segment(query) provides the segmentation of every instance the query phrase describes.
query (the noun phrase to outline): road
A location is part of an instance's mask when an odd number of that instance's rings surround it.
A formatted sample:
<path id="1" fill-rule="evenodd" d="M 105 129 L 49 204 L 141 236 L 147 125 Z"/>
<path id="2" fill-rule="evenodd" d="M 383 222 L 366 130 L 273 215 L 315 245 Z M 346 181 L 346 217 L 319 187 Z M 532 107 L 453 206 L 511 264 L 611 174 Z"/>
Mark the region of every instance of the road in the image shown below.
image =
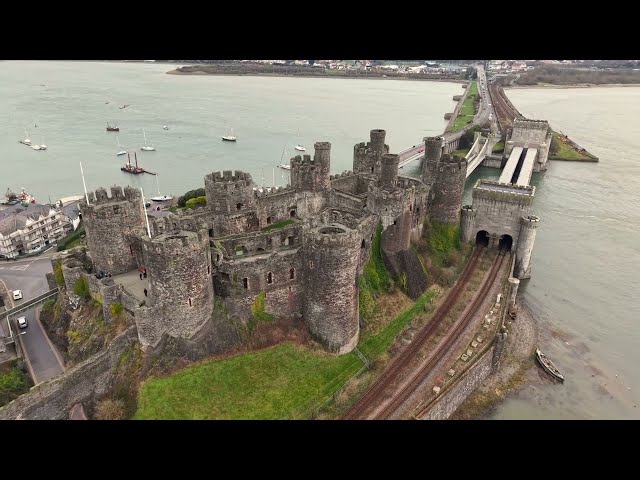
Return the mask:
<path id="1" fill-rule="evenodd" d="M 37 384 L 55 377 L 64 372 L 64 368 L 52 348 L 39 320 L 36 319 L 36 310 L 40 307 L 36 306 L 24 312 L 20 312 L 19 316 L 25 316 L 29 325 L 24 329 L 20 330 L 22 340 L 33 374 L 35 383 Z M 12 322 L 12 328 L 17 327 L 16 322 Z"/>
<path id="2" fill-rule="evenodd" d="M 50 260 L 51 253 L 40 256 L 22 260 L 0 262 L 0 278 L 10 291 L 18 289 L 23 292 L 23 300 L 13 300 L 13 305 L 9 304 L 8 307 L 17 306 L 49 290 L 45 274 L 53 271 Z M 34 382 L 38 383 L 54 377 L 63 372 L 62 366 L 53 350 L 39 321 L 35 317 L 36 306 L 17 315 L 27 317 L 28 324 L 27 328 L 21 331 L 21 338 L 34 374 Z M 17 332 L 17 326 L 12 317 L 12 327 Z"/>
<path id="3" fill-rule="evenodd" d="M 46 257 L 34 257 L 36 258 L 19 261 L 0 262 L 0 277 L 5 283 L 9 290 L 22 290 L 23 295 L 23 299 L 14 301 L 16 306 L 31 298 L 35 297 L 49 290 L 49 288 L 46 278 L 46 273 L 52 272 L 50 258 Z"/>
<path id="4" fill-rule="evenodd" d="M 470 128 L 474 125 L 481 125 L 485 123 L 489 120 L 495 123 L 496 119 L 495 111 L 489 96 L 486 75 L 483 65 L 476 65 L 477 71 L 478 91 L 481 96 L 481 100 L 479 108 L 474 120 L 473 124 L 466 128 L 455 132 L 447 132 L 442 135 L 445 139 L 445 144 L 460 137 Z M 410 161 L 423 159 L 424 141 L 410 148 L 405 149 L 399 153 L 399 161 L 402 166 L 406 165 Z"/>

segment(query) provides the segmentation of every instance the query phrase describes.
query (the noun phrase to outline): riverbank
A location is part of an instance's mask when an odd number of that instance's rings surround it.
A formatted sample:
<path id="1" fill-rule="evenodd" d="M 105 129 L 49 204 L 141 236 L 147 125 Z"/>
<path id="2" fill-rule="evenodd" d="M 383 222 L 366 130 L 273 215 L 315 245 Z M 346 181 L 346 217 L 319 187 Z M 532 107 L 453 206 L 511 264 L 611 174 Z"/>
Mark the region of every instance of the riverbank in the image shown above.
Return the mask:
<path id="1" fill-rule="evenodd" d="M 514 393 L 536 377 L 534 354 L 539 340 L 539 325 L 524 300 L 520 297 L 518 307 L 518 314 L 517 319 L 507 326 L 508 334 L 506 345 L 500 363 L 500 369 L 488 378 L 454 413 L 450 418 L 460 420 L 485 418 L 491 413 L 493 408 L 505 399 L 508 394 Z"/>

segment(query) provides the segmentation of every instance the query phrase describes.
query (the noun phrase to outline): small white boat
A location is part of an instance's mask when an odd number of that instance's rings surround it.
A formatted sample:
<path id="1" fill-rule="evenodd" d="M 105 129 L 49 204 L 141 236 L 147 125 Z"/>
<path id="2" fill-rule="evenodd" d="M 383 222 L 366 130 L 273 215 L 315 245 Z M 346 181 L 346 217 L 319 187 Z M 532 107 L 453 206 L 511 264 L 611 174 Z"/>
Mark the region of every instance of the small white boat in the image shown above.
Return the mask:
<path id="1" fill-rule="evenodd" d="M 169 128 L 169 127 L 165 125 L 162 127 L 164 130 L 168 130 Z"/>
<path id="2" fill-rule="evenodd" d="M 158 194 L 158 196 L 151 197 L 150 200 L 154 201 L 155 202 L 164 202 L 168 201 L 173 200 L 173 197 L 168 195 L 160 195 L 158 176 L 156 173 L 156 182 Z"/>
<path id="3" fill-rule="evenodd" d="M 140 148 L 145 151 L 155 151 L 155 147 L 151 146 L 147 144 L 146 134 L 143 128 L 143 134 L 145 142 L 146 143 L 142 146 Z"/>
<path id="4" fill-rule="evenodd" d="M 290 170 L 291 168 L 291 166 L 287 164 L 279 164 L 281 165 L 277 165 L 281 168 L 286 170 Z"/>
<path id="5" fill-rule="evenodd" d="M 38 145 L 31 145 L 31 148 L 35 150 L 41 150 L 41 147 Z"/>
<path id="6" fill-rule="evenodd" d="M 231 128 L 229 134 L 227 135 L 222 136 L 222 139 L 223 141 L 236 142 L 237 138 L 234 134 L 233 128 Z"/>
<path id="7" fill-rule="evenodd" d="M 43 142 L 40 146 L 40 150 L 47 150 L 47 147 L 45 143 L 44 142 L 44 136 L 43 138 Z"/>
<path id="8" fill-rule="evenodd" d="M 31 141 L 29 138 L 29 136 L 26 130 L 25 131 L 25 139 L 24 139 L 18 142 L 29 146 L 31 145 Z"/>
<path id="9" fill-rule="evenodd" d="M 299 151 L 306 151 L 305 147 L 298 144 L 294 148 Z"/>
<path id="10" fill-rule="evenodd" d="M 128 152 L 125 150 L 119 150 L 116 155 L 119 156 L 126 154 Z M 121 149 L 125 148 L 120 144 L 118 137 L 116 137 L 118 146 Z"/>

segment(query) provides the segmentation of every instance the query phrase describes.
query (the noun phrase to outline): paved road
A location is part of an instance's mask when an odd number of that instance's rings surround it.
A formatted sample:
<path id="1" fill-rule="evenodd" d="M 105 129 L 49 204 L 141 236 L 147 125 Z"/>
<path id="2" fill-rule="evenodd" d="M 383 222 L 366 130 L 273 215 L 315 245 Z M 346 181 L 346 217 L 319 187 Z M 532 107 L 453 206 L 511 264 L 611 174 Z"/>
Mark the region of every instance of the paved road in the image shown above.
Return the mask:
<path id="1" fill-rule="evenodd" d="M 49 287 L 45 275 L 49 272 L 53 272 L 49 258 L 36 257 L 36 259 L 30 260 L 4 262 L 0 262 L 0 277 L 5 283 L 9 290 L 22 290 L 23 295 L 23 299 L 14 301 L 16 306 L 49 290 Z"/>
<path id="2" fill-rule="evenodd" d="M 20 331 L 23 344 L 26 351 L 25 353 L 28 358 L 31 365 L 34 376 L 34 381 L 36 384 L 48 380 L 61 374 L 64 370 L 59 360 L 53 351 L 39 320 L 36 320 L 36 309 L 39 307 L 34 307 L 18 315 L 27 317 L 28 327 Z M 17 324 L 12 321 L 12 328 Z"/>
<path id="3" fill-rule="evenodd" d="M 479 110 L 474 119 L 474 124 L 483 124 L 488 120 L 491 114 L 491 121 L 496 121 L 496 117 L 493 105 L 490 106 L 491 101 L 487 89 L 487 85 L 486 74 L 482 65 L 477 65 L 477 71 L 478 91 L 481 96 L 481 100 Z M 399 160 L 401 164 L 405 161 L 411 159 L 416 160 L 423 159 L 424 141 L 399 153 Z M 445 143 L 460 137 L 465 133 L 462 130 L 451 133 L 444 133 Z"/>
<path id="4" fill-rule="evenodd" d="M 0 262 L 0 278 L 10 291 L 18 289 L 23 292 L 23 299 L 13 301 L 13 305 L 17 306 L 49 290 L 45 274 L 52 271 L 49 255 L 17 261 Z M 35 317 L 35 312 L 38 305 L 24 312 L 20 312 L 17 316 L 26 316 L 28 323 L 28 327 L 22 331 L 21 337 L 28 357 L 33 369 L 35 384 L 57 376 L 63 372 L 62 366 L 53 350 L 39 321 Z M 12 328 L 16 326 L 15 322 L 12 322 Z"/>

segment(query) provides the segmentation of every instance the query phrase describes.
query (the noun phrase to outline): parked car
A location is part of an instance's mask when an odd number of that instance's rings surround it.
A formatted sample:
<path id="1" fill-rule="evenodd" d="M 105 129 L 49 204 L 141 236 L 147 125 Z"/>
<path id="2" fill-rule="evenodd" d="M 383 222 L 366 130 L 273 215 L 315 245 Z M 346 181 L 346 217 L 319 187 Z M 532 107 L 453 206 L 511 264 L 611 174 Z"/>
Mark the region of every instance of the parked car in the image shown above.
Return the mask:
<path id="1" fill-rule="evenodd" d="M 18 317 L 17 320 L 19 328 L 22 329 L 27 327 L 27 321 L 25 317 L 23 315 L 22 317 Z"/>
<path id="2" fill-rule="evenodd" d="M 13 293 L 13 299 L 16 300 L 22 299 L 23 297 L 21 290 L 14 290 Z"/>

